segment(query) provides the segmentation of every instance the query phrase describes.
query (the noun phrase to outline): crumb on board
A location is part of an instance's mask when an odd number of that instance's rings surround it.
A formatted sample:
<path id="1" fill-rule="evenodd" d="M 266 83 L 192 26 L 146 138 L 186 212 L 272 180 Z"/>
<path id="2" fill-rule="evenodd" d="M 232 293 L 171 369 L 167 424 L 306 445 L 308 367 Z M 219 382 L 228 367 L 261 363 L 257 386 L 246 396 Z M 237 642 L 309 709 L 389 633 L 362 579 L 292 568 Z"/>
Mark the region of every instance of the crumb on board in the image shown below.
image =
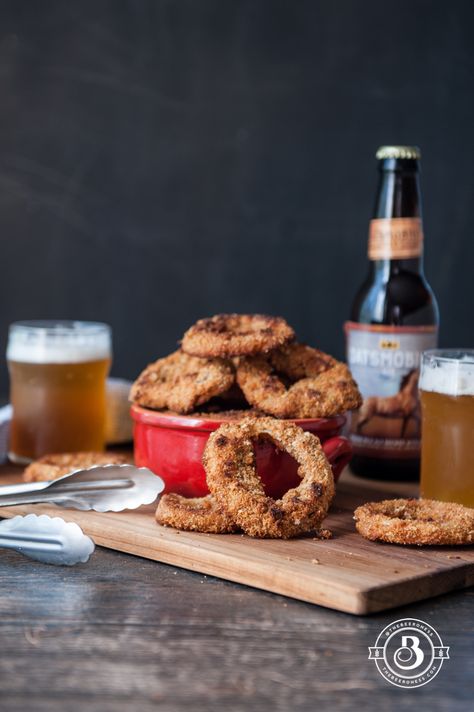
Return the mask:
<path id="1" fill-rule="evenodd" d="M 315 533 L 315 537 L 314 535 L 313 540 L 327 540 L 332 538 L 333 536 L 332 532 L 328 529 L 322 529 L 316 532 Z"/>

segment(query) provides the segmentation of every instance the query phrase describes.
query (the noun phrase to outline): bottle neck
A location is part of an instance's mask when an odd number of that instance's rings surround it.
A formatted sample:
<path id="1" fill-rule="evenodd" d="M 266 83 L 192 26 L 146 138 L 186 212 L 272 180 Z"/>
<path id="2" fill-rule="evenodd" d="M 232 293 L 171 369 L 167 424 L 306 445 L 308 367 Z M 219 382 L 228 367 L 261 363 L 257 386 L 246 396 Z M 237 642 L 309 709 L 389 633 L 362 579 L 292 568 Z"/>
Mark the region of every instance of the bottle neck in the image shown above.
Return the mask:
<path id="1" fill-rule="evenodd" d="M 417 170 L 404 171 L 402 170 L 387 170 L 381 169 L 373 216 L 374 219 L 389 218 L 422 218 L 420 189 L 419 180 L 419 175 Z"/>
<path id="2" fill-rule="evenodd" d="M 383 161 L 380 167 L 380 173 L 373 215 L 373 219 L 414 218 L 422 219 L 422 211 L 418 164 L 416 160 L 402 160 L 400 161 Z M 380 278 L 388 278 L 400 271 L 423 273 L 423 258 L 421 254 L 407 259 L 401 259 L 387 258 L 372 260 L 373 270 L 376 276 Z"/>

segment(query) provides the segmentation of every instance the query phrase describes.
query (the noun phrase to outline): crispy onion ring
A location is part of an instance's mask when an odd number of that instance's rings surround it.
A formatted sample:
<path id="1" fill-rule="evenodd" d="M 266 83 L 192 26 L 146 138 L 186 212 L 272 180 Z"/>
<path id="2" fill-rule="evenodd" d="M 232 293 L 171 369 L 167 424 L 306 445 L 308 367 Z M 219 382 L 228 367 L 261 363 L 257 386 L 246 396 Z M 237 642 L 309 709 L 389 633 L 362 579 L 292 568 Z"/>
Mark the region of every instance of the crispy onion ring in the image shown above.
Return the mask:
<path id="1" fill-rule="evenodd" d="M 358 388 L 348 368 L 345 364 L 318 350 L 305 345 L 294 343 L 287 346 L 266 356 L 257 356 L 240 359 L 237 369 L 237 381 L 246 398 L 251 405 L 279 418 L 307 418 L 330 417 L 359 407 L 362 401 Z"/>
<path id="2" fill-rule="evenodd" d="M 161 496 L 155 515 L 156 521 L 160 524 L 184 530 L 219 534 L 235 532 L 239 529 L 232 519 L 211 495 L 199 498 L 187 498 L 174 493 L 170 493 Z"/>
<path id="3" fill-rule="evenodd" d="M 23 479 L 28 482 L 39 481 L 47 481 L 59 478 L 77 469 L 86 469 L 95 466 L 111 464 L 125 464 L 130 462 L 130 458 L 118 453 L 110 452 L 89 452 L 85 452 L 63 453 L 46 455 L 31 463 L 25 470 L 23 474 Z"/>
<path id="4" fill-rule="evenodd" d="M 233 385 L 235 378 L 233 365 L 229 362 L 217 358 L 201 359 L 177 351 L 172 354 L 149 365 L 140 375 L 133 385 L 130 394 L 130 400 L 142 406 L 159 409 L 168 408 L 179 413 L 189 413 L 195 406 L 205 403 L 211 398 L 227 391 Z"/>
<path id="5" fill-rule="evenodd" d="M 412 545 L 461 545 L 474 543 L 474 509 L 468 508 L 460 504 L 432 500 L 394 499 L 373 503 L 367 503 L 357 508 L 354 513 L 357 531 L 366 538 L 373 541 L 379 540 L 390 543 Z"/>
<path id="6" fill-rule="evenodd" d="M 210 436 L 203 455 L 203 462 L 206 472 L 208 486 L 215 498 L 241 528 L 251 537 L 290 538 L 319 529 L 334 495 L 334 481 L 331 467 L 316 436 L 291 423 L 286 423 L 271 418 L 248 419 L 235 424 L 224 424 Z M 299 465 L 298 472 L 302 480 L 299 486 L 290 490 L 278 501 L 265 495 L 262 483 L 256 471 L 252 438 L 267 438 L 294 457 Z"/>
<path id="7" fill-rule="evenodd" d="M 220 314 L 209 318 L 201 319 L 188 329 L 182 340 L 182 348 L 185 353 L 201 357 L 230 357 L 260 353 L 264 353 L 281 346 L 294 338 L 294 331 L 283 318 L 256 314 L 252 315 L 238 314 Z"/>

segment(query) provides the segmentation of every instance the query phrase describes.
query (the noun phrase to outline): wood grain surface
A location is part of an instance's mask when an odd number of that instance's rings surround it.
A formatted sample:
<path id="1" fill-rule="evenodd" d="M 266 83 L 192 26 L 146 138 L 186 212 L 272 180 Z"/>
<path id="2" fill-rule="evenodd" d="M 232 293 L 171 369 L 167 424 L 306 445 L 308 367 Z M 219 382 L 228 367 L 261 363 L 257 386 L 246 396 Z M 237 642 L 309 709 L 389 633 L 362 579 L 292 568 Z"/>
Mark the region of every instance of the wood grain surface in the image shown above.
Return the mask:
<path id="1" fill-rule="evenodd" d="M 472 585 L 474 581 L 474 547 L 404 547 L 368 542 L 355 532 L 352 516 L 355 507 L 364 501 L 383 499 L 387 494 L 363 486 L 355 480 L 345 478 L 340 484 L 335 502 L 325 523 L 333 532 L 333 539 L 323 541 L 307 538 L 287 541 L 275 540 L 257 540 L 241 535 L 212 535 L 178 531 L 157 525 L 154 519 L 154 505 L 139 510 L 117 513 L 83 512 L 44 505 L 2 508 L 1 515 L 8 516 L 31 512 L 44 513 L 77 522 L 98 545 L 222 578 L 346 612 L 362 615 L 391 608 Z M 16 479 L 13 475 L 1 479 L 5 483 Z"/>
<path id="2" fill-rule="evenodd" d="M 360 709 L 388 712 L 412 712 L 415 706 L 431 712 L 467 712 L 472 704 L 474 680 L 474 591 L 458 592 L 398 609 L 361 618 L 99 547 L 89 563 L 66 569 L 37 563 L 14 552 L 0 552 L 0 709 L 4 712 L 173 712 L 351 712 Z M 409 615 L 433 624 L 453 655 L 430 685 L 414 690 L 401 690 L 386 683 L 368 657 L 368 646 L 373 645 L 379 633 L 390 621 Z"/>
<path id="3" fill-rule="evenodd" d="M 381 709 L 385 712 L 411 712 L 414 705 L 435 712 L 464 712 L 471 708 L 474 691 L 474 589 L 461 591 L 362 618 L 208 576 L 99 547 L 88 563 L 69 568 L 48 566 L 28 559 L 13 551 L 0 551 L 0 709 L 4 712 L 136 712 L 183 712 L 192 708 L 193 712 L 301 712 L 321 710 L 351 712 L 355 709 Z M 413 690 L 401 690 L 386 683 L 368 657 L 368 650 L 387 623 L 410 615 L 433 625 L 451 650 L 452 659 L 444 664 L 440 674 L 427 686 Z M 357 487 L 371 484 L 357 479 Z"/>

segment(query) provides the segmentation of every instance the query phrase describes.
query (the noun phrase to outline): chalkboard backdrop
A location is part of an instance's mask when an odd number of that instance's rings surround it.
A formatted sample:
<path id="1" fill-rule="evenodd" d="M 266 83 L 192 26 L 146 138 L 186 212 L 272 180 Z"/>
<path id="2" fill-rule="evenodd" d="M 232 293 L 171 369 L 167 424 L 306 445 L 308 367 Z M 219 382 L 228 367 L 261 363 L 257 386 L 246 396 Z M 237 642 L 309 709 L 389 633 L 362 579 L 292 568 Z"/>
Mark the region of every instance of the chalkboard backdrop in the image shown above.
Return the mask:
<path id="1" fill-rule="evenodd" d="M 199 317 L 222 311 L 259 311 L 284 315 L 295 327 L 301 339 L 343 356 L 342 324 L 366 269 L 366 240 L 376 181 L 375 149 L 381 143 L 412 143 L 421 145 L 427 274 L 440 302 L 443 345 L 473 345 L 473 148 L 474 4 L 472 0 L 443 2 L 428 0 L 298 0 L 3 0 L 0 6 L 0 229 L 2 254 L 0 328 L 3 350 L 10 321 L 31 318 L 76 318 L 108 321 L 114 328 L 114 374 L 132 378 L 149 361 L 172 350 L 184 329 Z M 0 392 L 7 393 L 7 371 L 2 367 Z"/>

